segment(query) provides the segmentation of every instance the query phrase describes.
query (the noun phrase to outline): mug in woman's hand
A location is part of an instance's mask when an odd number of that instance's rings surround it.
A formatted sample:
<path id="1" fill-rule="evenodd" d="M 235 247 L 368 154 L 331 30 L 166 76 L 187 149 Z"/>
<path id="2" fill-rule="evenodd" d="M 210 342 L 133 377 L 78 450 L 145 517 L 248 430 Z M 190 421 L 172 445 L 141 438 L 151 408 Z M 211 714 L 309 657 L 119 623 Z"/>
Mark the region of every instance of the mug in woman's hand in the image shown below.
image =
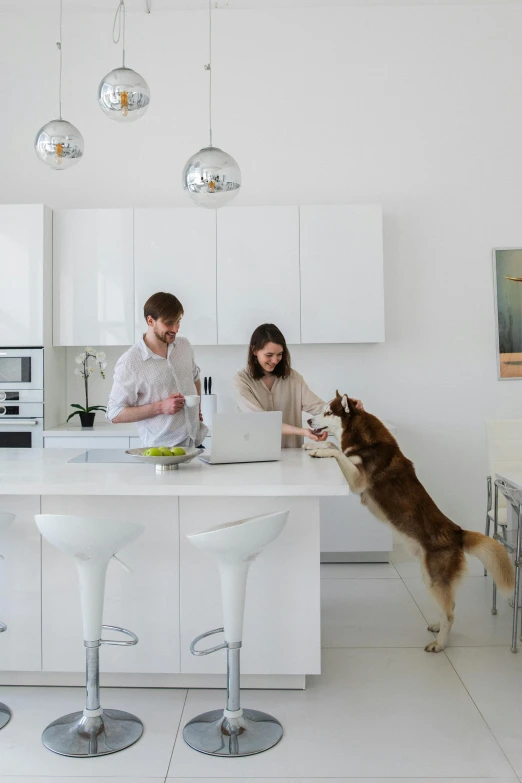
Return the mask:
<path id="1" fill-rule="evenodd" d="M 200 403 L 200 396 L 196 394 L 197 395 L 188 395 L 184 396 L 185 404 L 186 406 L 190 408 L 194 407 Z"/>

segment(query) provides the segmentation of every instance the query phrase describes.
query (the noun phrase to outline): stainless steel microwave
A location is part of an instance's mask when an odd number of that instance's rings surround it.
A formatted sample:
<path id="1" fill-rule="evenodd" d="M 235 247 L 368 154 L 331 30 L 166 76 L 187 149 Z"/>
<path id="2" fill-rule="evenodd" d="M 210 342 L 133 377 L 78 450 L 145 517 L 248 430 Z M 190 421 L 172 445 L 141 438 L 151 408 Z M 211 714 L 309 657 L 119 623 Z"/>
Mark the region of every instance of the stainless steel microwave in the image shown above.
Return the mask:
<path id="1" fill-rule="evenodd" d="M 43 348 L 0 348 L 0 391 L 43 390 L 44 379 L 43 374 Z"/>

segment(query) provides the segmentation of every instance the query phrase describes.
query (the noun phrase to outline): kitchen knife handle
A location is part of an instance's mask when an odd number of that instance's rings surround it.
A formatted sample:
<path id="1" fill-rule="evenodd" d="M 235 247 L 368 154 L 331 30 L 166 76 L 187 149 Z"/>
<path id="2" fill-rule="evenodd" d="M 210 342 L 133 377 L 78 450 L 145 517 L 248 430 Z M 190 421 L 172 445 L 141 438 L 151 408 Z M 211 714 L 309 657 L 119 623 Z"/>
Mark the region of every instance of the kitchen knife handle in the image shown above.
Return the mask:
<path id="1" fill-rule="evenodd" d="M 204 380 L 204 393 L 206 396 L 207 392 L 207 378 L 205 375 Z"/>
<path id="2" fill-rule="evenodd" d="M 209 377 L 208 382 L 208 393 L 211 394 L 212 384 L 212 379 L 213 378 Z"/>

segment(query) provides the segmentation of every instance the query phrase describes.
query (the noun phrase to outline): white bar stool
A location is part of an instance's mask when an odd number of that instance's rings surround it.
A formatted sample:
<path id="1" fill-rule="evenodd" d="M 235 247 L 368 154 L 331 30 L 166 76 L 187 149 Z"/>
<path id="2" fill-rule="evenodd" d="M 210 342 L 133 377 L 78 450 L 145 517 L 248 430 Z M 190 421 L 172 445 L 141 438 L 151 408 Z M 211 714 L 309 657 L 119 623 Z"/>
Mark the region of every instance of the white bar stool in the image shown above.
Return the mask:
<path id="1" fill-rule="evenodd" d="M 0 512 L 0 536 L 2 537 L 15 519 L 15 514 L 7 512 Z M 0 701 L 0 730 L 9 722 L 12 714 L 10 708 Z M 7 631 L 7 625 L 0 621 L 0 633 Z M 4 559 L 3 555 L 0 554 L 0 559 Z"/>
<path id="2" fill-rule="evenodd" d="M 246 756 L 262 752 L 274 746 L 282 737 L 283 729 L 280 723 L 271 715 L 255 710 L 240 708 L 240 651 L 242 639 L 246 583 L 250 565 L 262 550 L 279 536 L 287 520 L 288 511 L 281 511 L 219 526 L 204 532 L 186 536 L 194 545 L 214 556 L 219 568 L 221 586 L 224 627 L 209 631 L 195 638 L 190 647 L 193 655 L 206 655 L 221 649 L 227 649 L 227 701 L 225 710 L 214 710 L 198 715 L 184 726 L 183 736 L 188 745 L 202 753 L 218 756 Z M 225 643 L 202 651 L 195 650 L 196 643 L 203 638 L 224 631 Z"/>
<path id="3" fill-rule="evenodd" d="M 144 530 L 143 526 L 133 522 L 91 518 L 68 515 L 35 515 L 36 523 L 42 535 L 53 545 L 73 558 L 78 572 L 83 623 L 84 643 L 86 650 L 86 705 L 83 711 L 72 713 L 59 718 L 47 726 L 42 735 L 43 744 L 52 751 L 65 756 L 86 757 L 105 755 L 119 751 L 135 743 L 143 733 L 143 725 L 140 719 L 129 713 L 118 710 L 105 710 L 100 706 L 99 691 L 99 649 L 102 644 L 129 646 L 138 643 L 138 637 L 127 629 L 102 624 L 106 572 L 110 560 L 113 556 L 126 570 L 131 570 L 115 557 L 115 553 L 139 537 Z M 105 640 L 101 638 L 102 628 L 120 632 L 131 637 L 130 641 Z"/>

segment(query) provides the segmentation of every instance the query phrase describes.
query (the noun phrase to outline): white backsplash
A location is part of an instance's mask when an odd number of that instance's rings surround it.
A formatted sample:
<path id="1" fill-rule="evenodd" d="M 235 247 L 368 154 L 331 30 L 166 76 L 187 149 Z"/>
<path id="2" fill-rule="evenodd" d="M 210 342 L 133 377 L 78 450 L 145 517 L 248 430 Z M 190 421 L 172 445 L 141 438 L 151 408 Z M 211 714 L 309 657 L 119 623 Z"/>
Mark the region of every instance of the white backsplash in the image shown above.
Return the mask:
<path id="1" fill-rule="evenodd" d="M 201 370 L 202 384 L 204 375 L 212 377 L 213 384 L 212 391 L 217 397 L 219 411 L 231 411 L 235 409 L 232 393 L 231 379 L 236 372 L 243 367 L 246 348 L 239 346 L 196 346 L 194 350 L 197 363 Z M 91 346 L 96 350 L 103 350 L 106 354 L 107 365 L 104 381 L 98 371 L 89 379 L 89 405 L 107 405 L 112 384 L 115 365 L 120 356 L 128 349 L 124 346 L 113 346 L 107 347 Z M 85 406 L 85 396 L 83 379 L 73 373 L 76 368 L 75 356 L 85 350 L 85 346 L 66 348 L 67 398 L 68 415 L 74 410 L 69 407 L 73 402 Z M 103 412 L 97 412 L 96 419 L 98 423 L 105 420 Z M 80 425 L 79 417 L 75 417 L 70 423 Z"/>

